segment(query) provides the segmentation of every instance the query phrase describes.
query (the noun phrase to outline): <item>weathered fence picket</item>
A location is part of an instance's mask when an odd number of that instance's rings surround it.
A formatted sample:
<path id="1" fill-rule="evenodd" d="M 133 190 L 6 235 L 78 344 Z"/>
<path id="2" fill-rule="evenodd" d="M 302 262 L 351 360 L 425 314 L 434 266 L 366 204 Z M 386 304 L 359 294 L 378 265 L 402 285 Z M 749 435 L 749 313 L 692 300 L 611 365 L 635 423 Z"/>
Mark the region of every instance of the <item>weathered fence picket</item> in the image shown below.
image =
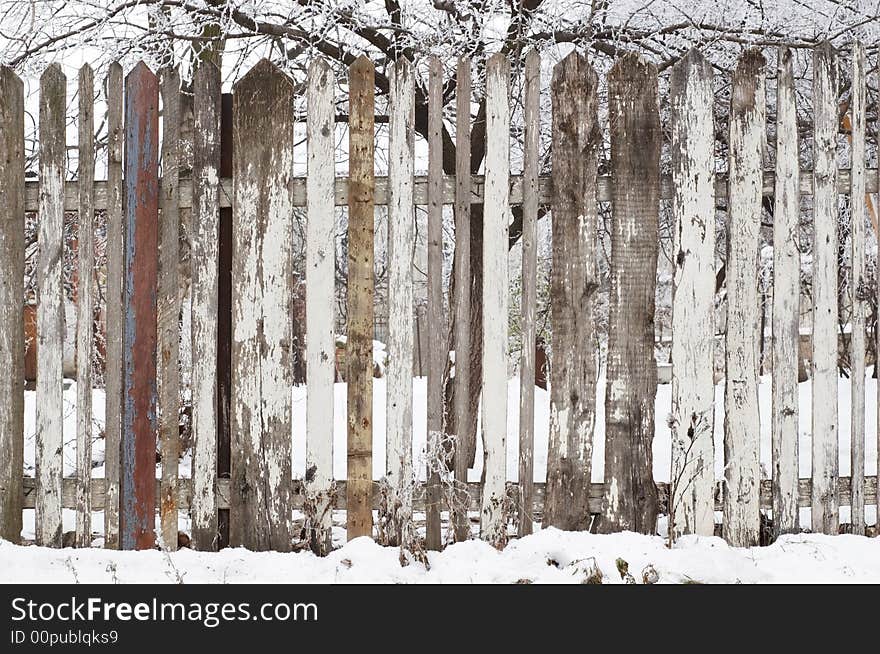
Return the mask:
<path id="1" fill-rule="evenodd" d="M 714 489 L 714 365 L 715 225 L 714 170 L 715 166 L 712 67 L 698 50 L 691 50 L 672 70 L 670 80 L 672 167 L 676 190 L 673 200 L 673 295 L 672 318 L 672 408 L 671 412 L 672 464 L 669 497 L 671 534 L 713 535 L 714 531 L 713 495 Z"/>
<path id="2" fill-rule="evenodd" d="M 334 318 L 335 266 L 335 209 L 331 199 L 334 180 L 334 120 L 332 100 L 333 78 L 327 62 L 319 58 L 309 68 L 307 90 L 308 194 L 306 248 L 306 363 L 308 391 L 306 449 L 306 532 L 314 552 L 324 555 L 332 548 L 333 474 L 333 433 L 335 362 L 335 325 Z"/>
<path id="3" fill-rule="evenodd" d="M 510 66 L 503 54 L 499 53 L 488 59 L 486 70 L 486 197 L 483 219 L 483 313 L 483 327 L 482 432 L 484 452 L 484 481 L 481 508 L 480 537 L 498 548 L 506 544 L 506 469 L 508 330 L 506 317 L 508 313 L 508 226 L 510 221 L 509 194 L 509 130 L 510 124 L 509 91 Z"/>
<path id="4" fill-rule="evenodd" d="M 159 252 L 157 311 L 158 331 L 157 335 L 158 435 L 161 461 L 160 504 L 161 533 L 159 542 L 164 550 L 177 550 L 178 510 L 176 504 L 178 478 L 180 381 L 179 330 L 180 301 L 178 268 L 180 259 L 179 244 L 180 217 L 179 210 L 179 173 L 180 77 L 176 68 L 166 68 L 161 73 L 162 123 L 163 129 L 161 159 L 163 183 L 161 189 L 161 220 L 159 228 Z"/>
<path id="5" fill-rule="evenodd" d="M 192 525 L 192 542 L 195 548 L 203 551 L 216 549 L 218 545 L 217 482 L 217 355 L 219 196 L 221 74 L 217 66 L 209 62 L 200 64 L 194 75 L 193 90 L 194 137 L 193 142 L 193 194 L 191 262 L 192 269 L 191 340 L 193 366 L 191 379 L 193 451 L 192 462 L 193 498 L 191 513 Z"/>
<path id="6" fill-rule="evenodd" d="M 552 261 L 550 285 L 550 308 L 553 327 L 553 354 L 550 367 L 550 418 L 546 494 L 543 524 L 569 530 L 584 530 L 590 527 L 589 493 L 596 406 L 596 357 L 592 349 L 583 344 L 595 342 L 594 318 L 596 297 L 599 285 L 596 248 L 597 212 L 595 186 L 601 137 L 597 115 L 597 75 L 584 57 L 574 51 L 554 68 L 551 90 L 553 106 L 553 175 L 555 179 L 552 222 Z"/>
<path id="7" fill-rule="evenodd" d="M 538 187 L 539 168 L 540 122 L 540 57 L 535 49 L 526 56 L 524 76 L 525 80 L 523 96 L 525 133 L 524 138 L 523 169 L 524 187 L 523 192 L 522 263 L 521 335 L 519 436 L 518 499 L 518 536 L 530 535 L 533 530 L 533 508 L 535 381 L 536 328 Z"/>
<path id="8" fill-rule="evenodd" d="M 826 42 L 813 51 L 813 142 L 814 154 L 813 198 L 812 337 L 812 397 L 822 399 L 812 403 L 812 477 L 813 481 L 812 528 L 816 533 L 834 534 L 838 533 L 838 501 L 836 487 L 838 472 L 838 428 L 837 379 L 838 357 L 837 332 L 838 306 L 838 199 L 835 180 L 838 125 L 837 114 L 837 59 L 831 46 Z"/>
<path id="9" fill-rule="evenodd" d="M 36 450 L 36 541 L 38 545 L 61 547 L 62 541 L 61 491 L 63 468 L 63 425 L 62 358 L 64 337 L 63 250 L 63 224 L 64 214 L 62 202 L 66 163 L 66 79 L 59 64 L 51 64 L 40 78 L 39 153 L 40 201 L 38 242 L 40 250 L 37 272 L 38 298 L 37 325 Z"/>
<path id="10" fill-rule="evenodd" d="M 25 160 L 24 153 L 24 98 L 23 83 L 10 67 L 0 66 L 0 186 L 0 203 L 5 209 L 0 218 L 0 370 L 5 371 L 0 377 L 0 479 L 0 539 L 18 543 L 21 536 L 23 499 L 21 480 L 24 463 L 24 362 L 25 341 L 22 317 L 20 310 L 24 297 L 25 257 L 24 238 L 25 234 L 24 189 Z"/>
<path id="11" fill-rule="evenodd" d="M 92 450 L 92 372 L 94 311 L 94 195 L 92 183 L 94 178 L 95 156 L 94 152 L 93 73 L 91 67 L 86 64 L 79 70 L 78 85 L 79 102 L 78 123 L 78 158 L 79 198 L 77 247 L 78 259 L 76 342 L 77 378 L 77 436 L 76 476 L 79 482 L 77 500 L 76 540 L 78 547 L 88 547 L 91 543 L 91 494 L 90 490 Z"/>
<path id="12" fill-rule="evenodd" d="M 293 535 L 291 473 L 292 423 L 291 306 L 293 295 L 293 216 L 290 180 L 293 169 L 294 117 L 294 88 L 291 79 L 264 58 L 234 85 L 233 107 L 234 145 L 233 253 L 232 270 L 233 295 L 232 336 L 232 491 L 230 515 L 230 544 L 254 550 L 291 551 Z"/>
<path id="13" fill-rule="evenodd" d="M 412 549 L 416 538 L 412 521 L 413 471 L 412 452 L 413 430 L 413 369 L 410 354 L 413 349 L 413 282 L 412 259 L 414 240 L 413 178 L 414 128 L 414 75 L 412 66 L 405 58 L 398 58 L 390 73 L 389 176 L 392 181 L 391 200 L 388 210 L 388 266 L 389 270 L 388 299 L 388 350 L 391 354 L 386 370 L 387 405 L 386 428 L 386 488 L 379 514 L 380 541 L 392 545 L 399 545 Z M 332 144 L 327 155 L 332 162 Z M 331 171 L 329 183 L 333 183 Z M 330 96 L 324 100 L 329 104 Z"/>
<path id="14" fill-rule="evenodd" d="M 656 531 L 657 499 L 652 470 L 652 444 L 655 433 L 654 408 L 657 384 L 656 363 L 654 357 L 654 321 L 656 273 L 659 250 L 659 177 L 661 134 L 656 67 L 635 55 L 627 55 L 618 60 L 609 75 L 609 117 L 611 136 L 612 193 L 611 278 L 605 407 L 605 477 L 616 481 L 609 489 L 598 528 L 605 533 L 624 530 L 652 534 Z"/>
<path id="15" fill-rule="evenodd" d="M 850 497 L 852 534 L 865 535 L 864 473 L 865 469 L 865 412 L 866 326 L 869 294 L 865 262 L 865 237 L 867 216 L 865 194 L 866 116 L 866 58 L 864 45 L 856 41 L 853 45 L 852 95 L 851 174 L 851 228 L 850 295 L 852 307 L 851 334 L 851 442 L 851 493 Z"/>
<path id="16" fill-rule="evenodd" d="M 348 272 L 347 311 L 348 327 L 346 357 L 348 447 L 347 458 L 348 497 L 347 534 L 349 539 L 361 536 L 372 536 L 372 515 L 370 498 L 372 478 L 372 399 L 374 306 L 374 114 L 375 76 L 373 63 L 362 55 L 349 68 L 349 168 L 350 182 L 348 228 Z"/>
<path id="17" fill-rule="evenodd" d="M 773 523 L 775 536 L 799 531 L 798 508 L 798 378 L 800 291 L 800 272 L 799 225 L 800 197 L 798 191 L 799 166 L 798 155 L 798 132 L 791 50 L 780 47 L 777 60 L 776 143 L 776 188 L 773 217 L 773 251 L 772 364 L 772 437 Z"/>

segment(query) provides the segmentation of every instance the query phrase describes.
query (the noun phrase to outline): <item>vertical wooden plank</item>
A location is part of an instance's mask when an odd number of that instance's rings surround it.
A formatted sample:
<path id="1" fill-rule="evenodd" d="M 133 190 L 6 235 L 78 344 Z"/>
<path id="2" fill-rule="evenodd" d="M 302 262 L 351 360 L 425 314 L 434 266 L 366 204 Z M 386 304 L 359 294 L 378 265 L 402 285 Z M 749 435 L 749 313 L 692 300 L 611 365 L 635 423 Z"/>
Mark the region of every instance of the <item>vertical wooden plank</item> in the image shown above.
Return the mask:
<path id="1" fill-rule="evenodd" d="M 866 110 L 865 47 L 859 42 L 854 42 L 853 47 L 852 99 L 851 198 L 851 269 L 850 290 L 853 310 L 851 335 L 852 389 L 851 402 L 851 517 L 852 533 L 862 536 L 865 532 L 865 378 L 866 322 L 868 311 L 867 300 L 870 293 L 865 262 L 866 210 L 865 190 Z"/>
<path id="2" fill-rule="evenodd" d="M 159 141 L 158 108 L 159 85 L 157 76 L 141 61 L 128 75 L 125 82 L 125 250 L 124 265 L 123 404 L 120 505 L 120 549 L 152 549 L 155 544 L 155 471 L 157 394 L 156 389 L 157 319 L 156 295 L 158 262 L 158 167 Z"/>
<path id="3" fill-rule="evenodd" d="M 456 438 L 454 457 L 455 496 L 453 511 L 455 540 L 459 542 L 468 539 L 470 535 L 468 516 L 469 501 L 466 484 L 470 458 L 465 441 L 470 422 L 470 346 L 471 298 L 470 245 L 471 175 L 470 170 L 471 146 L 470 104 L 471 98 L 471 62 L 469 58 L 460 58 L 457 65 L 456 106 L 456 176 L 454 213 L 455 231 L 453 308 L 455 329 L 454 337 L 455 361 L 453 421 Z"/>
<path id="4" fill-rule="evenodd" d="M 372 482 L 372 400 L 374 289 L 373 271 L 374 251 L 374 66 L 367 57 L 361 56 L 350 66 L 349 171 L 348 262 L 349 268 L 347 302 L 348 335 L 346 352 L 347 372 L 347 462 L 347 534 L 349 540 L 361 536 L 372 536 L 371 486 Z"/>
<path id="5" fill-rule="evenodd" d="M 725 480 L 723 507 L 724 538 L 731 546 L 746 547 L 758 545 L 760 533 L 760 474 L 759 443 L 760 423 L 758 402 L 759 338 L 760 315 L 758 290 L 756 281 L 762 206 L 762 186 L 765 131 L 765 105 L 764 58 L 757 49 L 742 53 L 733 75 L 730 107 L 727 276 L 727 315 L 725 367 L 726 371 L 724 432 Z"/>
<path id="6" fill-rule="evenodd" d="M 427 287 L 428 364 L 427 385 L 427 461 L 426 516 L 426 547 L 430 550 L 441 550 L 440 508 L 441 495 L 439 474 L 444 415 L 444 391 L 443 376 L 448 354 L 444 339 L 447 329 L 443 307 L 442 274 L 443 253 L 442 249 L 443 175 L 442 161 L 443 97 L 443 66 L 438 56 L 431 56 L 429 61 L 428 104 L 428 148 L 427 265 Z"/>
<path id="7" fill-rule="evenodd" d="M 76 542 L 79 547 L 88 547 L 91 543 L 91 494 L 92 386 L 94 259 L 94 190 L 93 186 L 95 162 L 94 145 L 93 70 L 86 64 L 79 70 L 78 89 L 79 100 L 78 151 L 78 281 L 76 335 L 77 361 L 77 501 Z"/>
<path id="8" fill-rule="evenodd" d="M 800 279 L 799 221 L 800 207 L 797 115 L 791 49 L 779 48 L 777 60 L 776 154 L 773 244 L 774 252 L 773 271 L 772 343 L 773 349 L 772 382 L 772 502 L 774 537 L 799 531 L 798 508 L 798 369 L 799 345 Z"/>
<path id="9" fill-rule="evenodd" d="M 63 435 L 62 356 L 64 339 L 63 244 L 63 206 L 66 157 L 66 79 L 58 63 L 49 66 L 40 78 L 40 116 L 39 123 L 40 163 L 39 241 L 40 251 L 37 272 L 38 297 L 37 324 L 36 451 L 36 544 L 44 546 L 61 547 L 62 534 L 61 494 L 63 459 L 62 455 Z"/>
<path id="10" fill-rule="evenodd" d="M 838 131 L 837 110 L 837 66 L 835 54 L 830 44 L 825 42 L 813 50 L 814 163 L 813 190 L 814 232 L 813 245 L 812 313 L 813 317 L 812 342 L 812 397 L 823 399 L 812 403 L 812 530 L 817 533 L 836 534 L 839 526 L 837 490 L 838 469 L 837 340 L 838 301 L 838 216 L 836 139 Z"/>
<path id="11" fill-rule="evenodd" d="M 606 426 L 605 463 L 606 496 L 599 528 L 601 532 L 632 531 L 652 535 L 656 533 L 657 493 L 653 477 L 652 443 L 655 431 L 654 408 L 657 385 L 654 339 L 655 288 L 659 247 L 660 156 L 661 138 L 656 67 L 631 53 L 619 59 L 609 74 L 612 186 L 611 281 L 605 407 Z"/>
<path id="12" fill-rule="evenodd" d="M 177 502 L 179 451 L 179 327 L 180 302 L 178 274 L 180 217 L 179 212 L 179 185 L 178 176 L 180 108 L 180 78 L 176 67 L 161 70 L 162 119 L 163 133 L 161 158 L 162 170 L 161 222 L 159 231 L 158 310 L 158 401 L 159 443 L 161 459 L 160 510 L 161 531 L 160 543 L 164 550 L 177 550 L 178 519 Z"/>
<path id="13" fill-rule="evenodd" d="M 714 192 L 715 170 L 712 74 L 711 65 L 695 48 L 672 69 L 670 84 L 674 196 L 673 200 L 674 242 L 672 377 L 672 457 L 670 502 L 671 506 L 670 535 L 674 537 L 683 534 L 713 535 L 714 529 L 714 365 L 715 213 Z"/>
<path id="14" fill-rule="evenodd" d="M 483 225 L 483 311 L 486 318 L 483 322 L 482 433 L 484 448 L 484 482 L 482 491 L 480 537 L 498 548 L 503 547 L 507 540 L 505 507 L 508 362 L 508 229 L 510 217 L 509 194 L 509 140 L 510 118 L 509 100 L 510 64 L 501 52 L 488 59 L 486 71 L 486 120 L 485 205 Z"/>
<path id="15" fill-rule="evenodd" d="M 596 248 L 597 226 L 596 178 L 601 137 L 597 120 L 597 75 L 585 58 L 575 51 L 554 67 L 551 89 L 553 106 L 553 176 L 556 181 L 553 188 L 552 259 L 550 286 L 551 319 L 553 331 L 553 354 L 550 370 L 550 427 L 543 525 L 568 530 L 584 530 L 590 527 L 589 496 L 597 378 L 594 328 L 596 296 L 599 285 Z"/>
<path id="16" fill-rule="evenodd" d="M 105 410 L 105 478 L 106 488 L 104 512 L 105 548 L 119 549 L 120 481 L 120 468 L 122 417 L 122 388 L 123 366 L 122 362 L 123 316 L 123 278 L 124 254 L 123 197 L 123 70 L 118 61 L 109 65 L 106 88 L 108 136 L 107 187 L 108 196 L 106 249 L 107 267 L 106 305 Z"/>
<path id="17" fill-rule="evenodd" d="M 521 327 L 522 341 L 520 372 L 520 384 L 518 498 L 518 536 L 524 536 L 533 533 L 533 481 L 535 368 L 537 257 L 537 231 L 540 119 L 540 56 L 534 48 L 527 54 L 525 62 L 524 108 L 523 199 L 522 258 L 522 273 Z"/>
<path id="18" fill-rule="evenodd" d="M 217 66 L 209 62 L 201 62 L 194 75 L 193 120 L 193 228 L 190 260 L 192 269 L 191 332 L 192 356 L 192 409 L 193 455 L 192 465 L 193 495 L 191 511 L 192 523 L 192 542 L 195 549 L 202 551 L 216 550 L 218 546 L 218 524 L 216 486 L 217 470 L 217 345 L 220 127 L 221 74 Z"/>
<path id="19" fill-rule="evenodd" d="M 230 515 L 230 544 L 254 550 L 290 551 L 292 544 L 291 434 L 291 400 L 292 374 L 291 357 L 293 277 L 293 204 L 292 193 L 294 122 L 294 88 L 290 78 L 264 58 L 235 84 L 233 100 L 234 149 L 233 208 L 233 239 L 232 408 L 232 491 Z"/>
<path id="20" fill-rule="evenodd" d="M 2 65 L 0 69 L 0 147 L 0 203 L 5 209 L 0 218 L 0 370 L 5 371 L 0 377 L 0 457 L 0 539 L 16 543 L 20 541 L 22 526 L 22 481 L 24 441 L 24 354 L 25 344 L 22 315 L 25 267 L 24 250 L 25 219 L 24 204 L 24 107 L 23 84 L 11 68 Z"/>
<path id="21" fill-rule="evenodd" d="M 313 551 L 323 556 L 332 549 L 333 432 L 335 361 L 335 273 L 334 140 L 333 74 L 325 60 L 317 59 L 309 67 L 307 91 L 307 132 L 308 152 L 306 262 L 306 367 L 307 375 L 306 496 L 307 534 Z"/>
<path id="22" fill-rule="evenodd" d="M 387 436 L 386 465 L 387 495 L 380 510 L 380 541 L 390 545 L 399 545 L 412 551 L 416 548 L 416 536 L 412 518 L 412 492 L 413 484 L 412 435 L 413 382 L 412 357 L 414 339 L 413 324 L 413 282 L 412 261 L 414 241 L 413 170 L 415 133 L 414 128 L 414 75 L 411 63 L 401 57 L 395 63 L 390 75 L 389 171 L 388 254 L 389 293 L 388 302 L 388 350 L 391 354 L 386 369 L 387 395 Z"/>

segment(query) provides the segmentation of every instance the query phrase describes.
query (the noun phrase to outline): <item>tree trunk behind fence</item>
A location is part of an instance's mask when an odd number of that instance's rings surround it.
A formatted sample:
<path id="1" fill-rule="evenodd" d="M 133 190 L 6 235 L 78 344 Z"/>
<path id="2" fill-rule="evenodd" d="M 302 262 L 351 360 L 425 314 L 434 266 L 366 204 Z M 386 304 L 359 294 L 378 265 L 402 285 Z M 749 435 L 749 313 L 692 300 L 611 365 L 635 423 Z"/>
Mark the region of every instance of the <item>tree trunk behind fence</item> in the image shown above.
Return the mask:
<path id="1" fill-rule="evenodd" d="M 234 87 L 233 112 L 234 135 L 233 286 L 232 388 L 232 477 L 230 530 L 230 544 L 254 550 L 290 551 L 292 546 L 291 411 L 292 366 L 291 355 L 291 303 L 293 295 L 293 211 L 292 192 L 294 125 L 294 93 L 292 81 L 265 58 L 253 67 Z"/>
<path id="2" fill-rule="evenodd" d="M 609 315 L 605 421 L 605 479 L 609 481 L 598 530 L 607 533 L 626 530 L 649 534 L 656 533 L 657 493 L 653 477 L 654 406 L 657 384 L 654 350 L 654 318 L 657 265 L 660 186 L 659 167 L 661 136 L 658 105 L 656 68 L 635 55 L 626 55 L 616 63 L 609 76 L 612 183 L 611 283 Z"/>
<path id="3" fill-rule="evenodd" d="M 570 530 L 584 530 L 590 527 L 589 493 L 596 396 L 595 305 L 599 285 L 596 248 L 597 225 L 596 178 L 601 134 L 597 121 L 597 75 L 585 59 L 574 51 L 555 67 L 551 86 L 553 106 L 553 173 L 552 262 L 550 286 L 551 319 L 553 326 L 553 345 L 550 372 L 550 423 L 546 489 L 543 525 Z"/>

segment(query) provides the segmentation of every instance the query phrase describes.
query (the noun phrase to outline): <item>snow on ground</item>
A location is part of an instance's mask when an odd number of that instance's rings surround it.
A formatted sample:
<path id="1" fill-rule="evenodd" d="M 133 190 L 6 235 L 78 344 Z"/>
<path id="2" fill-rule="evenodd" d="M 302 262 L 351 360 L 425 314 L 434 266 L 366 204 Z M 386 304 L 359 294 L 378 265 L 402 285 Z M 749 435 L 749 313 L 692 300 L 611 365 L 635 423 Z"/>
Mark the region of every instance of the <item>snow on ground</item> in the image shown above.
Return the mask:
<path id="1" fill-rule="evenodd" d="M 30 546 L 18 546 L 0 540 L 0 583 L 500 583 L 583 583 L 599 569 L 602 583 L 622 583 L 617 561 L 623 558 L 637 583 L 642 583 L 643 573 L 649 565 L 659 574 L 658 583 L 880 583 L 880 538 L 803 534 L 784 537 L 769 547 L 746 549 L 730 548 L 721 538 L 683 537 L 673 550 L 665 548 L 663 539 L 628 533 L 597 535 L 548 528 L 528 537 L 513 541 L 501 553 L 482 541 L 474 540 L 448 546 L 443 552 L 429 552 L 430 569 L 416 562 L 401 567 L 398 548 L 382 548 L 366 537 L 353 540 L 323 559 L 308 552 L 283 554 L 271 552 L 257 553 L 241 549 L 226 549 L 218 553 L 202 553 L 186 550 L 168 554 L 160 551 L 121 552 L 98 549 L 53 549 Z"/>

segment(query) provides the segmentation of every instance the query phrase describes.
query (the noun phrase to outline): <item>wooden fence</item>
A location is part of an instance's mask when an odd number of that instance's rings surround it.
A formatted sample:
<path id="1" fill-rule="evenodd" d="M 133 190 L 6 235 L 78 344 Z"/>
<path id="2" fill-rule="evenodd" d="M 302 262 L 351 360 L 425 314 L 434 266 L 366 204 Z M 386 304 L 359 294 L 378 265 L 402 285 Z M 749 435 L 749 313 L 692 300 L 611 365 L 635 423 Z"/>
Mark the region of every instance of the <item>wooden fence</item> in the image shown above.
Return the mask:
<path id="1" fill-rule="evenodd" d="M 725 538 L 735 546 L 758 543 L 762 510 L 772 510 L 774 534 L 798 531 L 798 508 L 811 507 L 813 531 L 838 533 L 839 505 L 851 505 L 852 531 L 865 533 L 864 505 L 877 502 L 877 479 L 865 475 L 865 323 L 871 283 L 865 276 L 866 194 L 878 192 L 878 172 L 865 167 L 865 54 L 857 43 L 852 57 L 851 168 L 837 171 L 839 56 L 826 45 L 813 52 L 813 171 L 800 171 L 791 54 L 778 52 L 775 170 L 765 170 L 766 63 L 759 51 L 744 52 L 733 75 L 729 119 L 729 177 L 716 176 L 713 70 L 696 50 L 673 68 L 670 79 L 671 175 L 660 175 L 661 128 L 656 67 L 631 54 L 621 57 L 608 76 L 612 174 L 598 174 L 603 131 L 598 112 L 599 77 L 585 58 L 574 52 L 554 67 L 552 82 L 552 175 L 539 176 L 540 60 L 535 52 L 525 59 L 523 169 L 510 173 L 510 63 L 499 54 L 486 61 L 485 175 L 470 174 L 470 122 L 457 121 L 455 174 L 443 173 L 443 70 L 437 58 L 428 64 L 428 175 L 414 176 L 416 72 L 403 58 L 389 72 L 389 176 L 374 177 L 374 67 L 362 56 L 349 68 L 348 178 L 334 176 L 334 76 L 321 59 L 310 66 L 306 88 L 308 176 L 293 177 L 295 85 L 283 72 L 263 60 L 235 84 L 230 114 L 222 108 L 219 70 L 206 63 L 194 73 L 194 165 L 190 178 L 179 176 L 180 78 L 174 69 L 154 73 L 140 63 L 124 79 L 120 65 L 111 65 L 106 85 L 109 133 L 107 181 L 94 181 L 93 73 L 86 65 L 79 74 L 79 180 L 65 180 L 65 78 L 58 64 L 40 78 L 39 181 L 24 183 L 24 86 L 10 69 L 0 69 L 0 390 L 0 537 L 19 541 L 24 508 L 36 509 L 36 544 L 61 546 L 63 506 L 77 509 L 76 543 L 89 545 L 91 511 L 103 508 L 107 548 L 177 547 L 178 509 L 191 510 L 193 547 L 216 549 L 226 528 L 232 545 L 288 551 L 300 540 L 321 554 L 331 548 L 331 510 L 345 508 L 348 536 L 375 535 L 383 542 L 420 550 L 413 512 L 425 510 L 425 547 L 441 548 L 441 508 L 449 508 L 456 539 L 469 537 L 468 509 L 480 511 L 480 536 L 501 547 L 513 516 L 521 536 L 532 532 L 534 520 L 569 529 L 654 531 L 659 512 L 670 513 L 670 534 L 712 534 L 719 509 Z M 552 207 L 550 426 L 547 484 L 533 484 L 534 347 L 522 347 L 519 485 L 506 481 L 508 350 L 508 226 L 514 205 L 523 211 L 522 332 L 526 343 L 535 341 L 537 218 L 541 207 Z M 654 484 L 651 449 L 655 431 L 654 308 L 660 200 L 672 200 L 674 271 L 670 484 Z M 62 224 L 65 211 L 79 211 L 77 475 L 69 480 L 62 475 Z M 412 459 L 413 205 L 428 206 L 427 400 L 428 468 L 421 486 Z M 837 345 L 838 289 L 838 193 L 852 199 L 852 478 L 838 477 Z M 802 194 L 813 196 L 812 385 L 812 478 L 798 479 L 797 362 L 800 255 L 796 239 Z M 372 381 L 374 206 L 388 205 L 388 330 L 386 475 L 372 480 Z M 449 474 L 440 458 L 449 434 L 468 421 L 469 374 L 455 375 L 454 407 L 444 410 L 444 366 L 451 345 L 460 361 L 469 361 L 471 316 L 482 310 L 482 436 L 485 452 L 483 483 L 467 484 L 467 457 L 456 456 Z M 106 478 L 91 479 L 92 353 L 93 221 L 97 209 L 107 215 Z M 333 480 L 334 284 L 334 207 L 348 206 L 347 374 L 348 480 Z M 23 479 L 24 415 L 22 321 L 25 212 L 39 213 L 36 477 Z M 178 478 L 178 228 L 181 208 L 192 210 L 192 479 Z M 590 483 L 596 418 L 598 291 L 597 213 L 600 202 L 610 202 L 613 214 L 605 421 L 605 484 Z M 716 201 L 724 198 L 728 207 L 726 377 L 724 404 L 724 480 L 715 482 L 713 344 Z M 762 202 L 773 195 L 774 233 L 772 415 L 759 416 L 757 268 Z M 293 208 L 307 210 L 306 260 L 307 424 L 291 424 L 291 303 L 293 295 Z M 442 207 L 455 209 L 454 334 L 450 345 L 442 296 Z M 482 307 L 469 303 L 471 205 L 482 203 Z M 224 405 L 222 261 L 232 255 L 229 417 Z M 759 419 L 772 420 L 772 480 L 760 480 Z M 457 66 L 457 115 L 470 116 L 471 61 Z M 294 480 L 291 463 L 292 438 L 306 442 L 306 477 Z M 223 226 L 231 227 L 232 253 L 223 254 Z M 160 94 L 164 137 L 158 138 Z M 156 447 L 163 463 L 156 479 Z"/>

